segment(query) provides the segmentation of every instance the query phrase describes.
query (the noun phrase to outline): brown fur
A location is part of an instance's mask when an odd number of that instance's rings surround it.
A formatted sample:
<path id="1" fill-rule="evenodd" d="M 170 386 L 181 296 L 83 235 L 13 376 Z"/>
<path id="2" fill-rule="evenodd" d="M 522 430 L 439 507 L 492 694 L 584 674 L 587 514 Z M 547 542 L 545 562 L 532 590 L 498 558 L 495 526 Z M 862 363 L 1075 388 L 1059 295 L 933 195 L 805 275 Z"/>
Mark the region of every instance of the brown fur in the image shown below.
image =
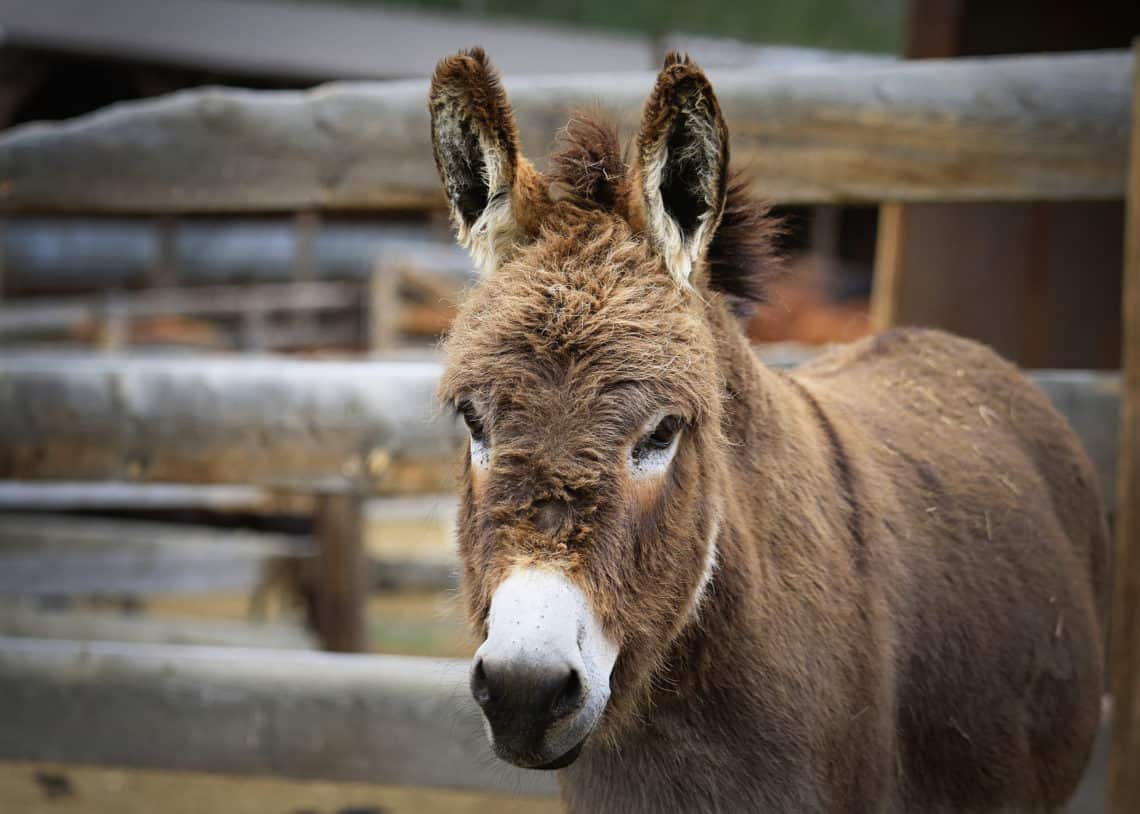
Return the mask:
<path id="1" fill-rule="evenodd" d="M 752 259 L 768 257 L 768 230 L 744 204 L 744 187 L 729 187 L 727 133 L 707 79 L 688 60 L 669 58 L 646 109 L 634 167 L 626 169 L 607 126 L 578 122 L 549 177 L 521 169 L 512 190 L 515 236 L 462 306 L 449 337 L 441 397 L 450 404 L 469 400 L 485 426 L 494 454 L 489 469 L 464 466 L 459 536 L 470 621 L 482 630 L 494 589 L 513 565 L 537 563 L 562 570 L 584 589 L 620 649 L 607 713 L 576 762 L 560 773 L 565 798 L 573 811 L 1042 812 L 1060 809 L 1081 776 L 1099 718 L 1108 551 L 1102 507 L 1090 463 L 1066 423 L 1015 368 L 975 343 L 930 331 L 898 331 L 857 343 L 787 375 L 757 362 L 732 315 L 735 302 L 757 296 L 741 272 Z M 669 268 L 667 238 L 647 215 L 646 162 L 659 160 L 667 144 L 662 196 L 682 233 L 702 215 L 720 227 L 705 237 L 688 285 Z M 668 473 L 649 483 L 632 481 L 624 461 L 648 418 L 664 409 L 683 418 L 686 425 Z M 490 81 L 486 61 L 462 56 L 442 62 L 433 87 Z M 513 133 L 504 95 L 471 114 L 485 132 Z M 710 535 L 716 538 L 717 568 L 699 607 L 693 607 Z M 439 164 L 448 189 L 454 155 Z M 692 144 L 712 132 L 721 142 Z"/>

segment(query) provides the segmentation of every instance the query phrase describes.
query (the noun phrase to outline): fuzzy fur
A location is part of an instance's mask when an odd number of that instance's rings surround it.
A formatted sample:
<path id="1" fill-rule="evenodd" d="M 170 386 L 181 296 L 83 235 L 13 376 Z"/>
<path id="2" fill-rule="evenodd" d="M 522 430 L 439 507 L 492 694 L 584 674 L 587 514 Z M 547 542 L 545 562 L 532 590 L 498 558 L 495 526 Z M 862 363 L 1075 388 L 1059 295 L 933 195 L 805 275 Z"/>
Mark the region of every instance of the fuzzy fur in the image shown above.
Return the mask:
<path id="1" fill-rule="evenodd" d="M 492 591 L 513 568 L 535 565 L 562 572 L 582 589 L 619 649 L 608 710 L 576 762 L 559 773 L 570 811 L 925 812 L 1059 811 L 1082 775 L 1100 716 L 1108 538 L 1094 472 L 1075 435 L 1044 397 L 1011 366 L 980 345 L 933 331 L 897 331 L 857 343 L 787 375 L 757 362 L 733 315 L 734 300 L 755 298 L 735 246 L 754 217 L 727 185 L 727 133 L 704 76 L 687 60 L 672 58 L 648 101 L 633 166 L 620 172 L 605 129 L 572 129 L 578 145 L 553 167 L 556 181 L 516 166 L 514 239 L 463 304 L 449 336 L 440 395 L 446 403 L 470 402 L 486 429 L 491 456 L 488 467 L 463 466 L 459 534 L 465 599 L 473 627 L 483 632 Z M 646 162 L 659 161 L 683 110 L 713 118 L 690 133 L 723 133 L 723 146 L 687 153 L 708 165 L 680 175 L 699 182 L 671 190 L 691 214 L 663 230 Z M 682 417 L 685 426 L 668 473 L 648 481 L 633 478 L 625 461 L 647 422 L 663 411 Z M 673 233 L 692 262 L 691 274 L 679 279 Z M 446 187 L 454 159 L 440 161 Z M 510 129 L 494 122 L 478 125 L 491 133 Z"/>

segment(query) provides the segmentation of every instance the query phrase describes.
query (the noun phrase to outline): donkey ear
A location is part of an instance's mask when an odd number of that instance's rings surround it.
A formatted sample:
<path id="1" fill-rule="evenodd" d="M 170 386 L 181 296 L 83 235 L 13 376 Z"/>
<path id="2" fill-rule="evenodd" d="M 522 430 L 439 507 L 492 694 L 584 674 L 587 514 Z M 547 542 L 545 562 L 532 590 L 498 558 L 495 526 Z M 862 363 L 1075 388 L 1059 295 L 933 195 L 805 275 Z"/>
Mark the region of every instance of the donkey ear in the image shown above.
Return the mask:
<path id="1" fill-rule="evenodd" d="M 663 257 L 670 272 L 682 283 L 688 282 L 694 265 L 702 258 L 717 228 L 726 200 L 728 156 L 728 134 L 719 106 L 710 83 L 702 71 L 685 56 L 670 53 L 644 108 L 640 132 L 637 141 L 638 182 L 648 235 L 655 248 Z"/>
<path id="2" fill-rule="evenodd" d="M 443 59 L 436 68 L 431 85 L 429 100 L 434 154 L 460 244 L 467 248 L 484 274 L 493 271 L 514 238 L 516 227 L 511 198 L 519 162 L 519 138 L 512 110 L 497 73 L 480 47 Z"/>

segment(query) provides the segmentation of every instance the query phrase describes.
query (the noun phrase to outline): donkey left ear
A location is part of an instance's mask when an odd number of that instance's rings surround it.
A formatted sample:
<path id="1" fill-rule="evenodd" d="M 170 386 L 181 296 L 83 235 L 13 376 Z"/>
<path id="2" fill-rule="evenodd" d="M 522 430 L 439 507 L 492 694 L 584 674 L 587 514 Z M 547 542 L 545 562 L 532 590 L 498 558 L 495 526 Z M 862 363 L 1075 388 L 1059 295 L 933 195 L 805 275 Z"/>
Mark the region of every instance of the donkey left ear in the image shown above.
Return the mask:
<path id="1" fill-rule="evenodd" d="M 430 88 L 429 103 L 434 154 L 460 244 L 467 248 L 484 274 L 493 271 L 516 236 L 517 227 L 512 208 L 512 194 L 520 160 L 519 137 L 512 109 L 495 70 L 480 47 L 443 59 L 436 68 Z"/>
<path id="2" fill-rule="evenodd" d="M 687 283 L 694 267 L 704 255 L 715 232 L 725 206 L 729 155 L 727 128 L 711 85 L 702 71 L 685 56 L 670 53 L 645 106 L 637 142 L 637 179 L 647 232 L 654 247 L 662 256 L 671 274 L 683 283 Z"/>

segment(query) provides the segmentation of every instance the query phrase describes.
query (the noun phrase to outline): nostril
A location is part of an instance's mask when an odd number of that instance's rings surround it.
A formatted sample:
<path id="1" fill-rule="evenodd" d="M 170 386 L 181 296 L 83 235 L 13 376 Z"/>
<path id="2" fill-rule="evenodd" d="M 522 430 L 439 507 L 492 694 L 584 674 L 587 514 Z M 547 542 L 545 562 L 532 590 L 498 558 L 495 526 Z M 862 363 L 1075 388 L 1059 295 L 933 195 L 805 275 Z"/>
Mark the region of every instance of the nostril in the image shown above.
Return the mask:
<path id="1" fill-rule="evenodd" d="M 479 659 L 475 664 L 471 678 L 471 689 L 473 697 L 480 706 L 484 706 L 490 703 L 491 697 L 490 689 L 485 670 L 483 659 Z"/>
<path id="2" fill-rule="evenodd" d="M 555 717 L 561 717 L 569 714 L 577 710 L 581 704 L 583 689 L 580 675 L 577 669 L 571 669 L 552 705 L 551 711 Z"/>

